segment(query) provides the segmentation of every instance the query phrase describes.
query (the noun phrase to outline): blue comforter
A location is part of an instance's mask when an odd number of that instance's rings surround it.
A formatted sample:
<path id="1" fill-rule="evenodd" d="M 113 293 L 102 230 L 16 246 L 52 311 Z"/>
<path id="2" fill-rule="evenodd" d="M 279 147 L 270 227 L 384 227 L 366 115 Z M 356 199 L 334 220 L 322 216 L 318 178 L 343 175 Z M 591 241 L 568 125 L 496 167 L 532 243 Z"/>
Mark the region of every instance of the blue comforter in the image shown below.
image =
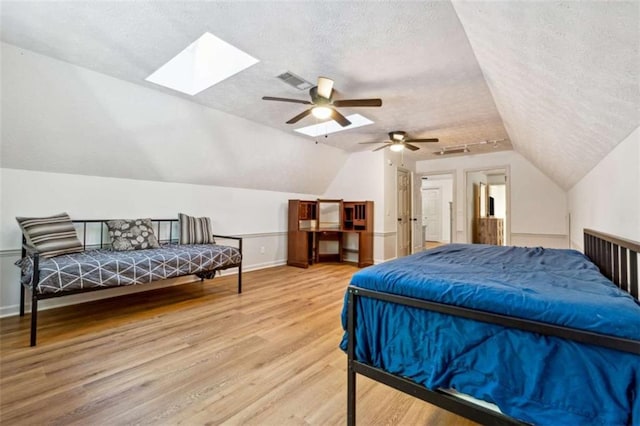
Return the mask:
<path id="1" fill-rule="evenodd" d="M 398 375 L 407 377 L 431 389 L 450 388 L 496 404 L 507 415 L 537 424 L 547 425 L 609 425 L 640 424 L 640 356 L 450 316 L 360 297 L 357 308 L 356 359 Z M 563 250 L 452 244 L 364 269 L 354 275 L 351 284 L 359 287 L 483 310 L 636 340 L 640 340 L 640 303 L 608 281 L 586 257 L 577 251 Z M 342 318 L 346 330 L 346 303 Z M 340 346 L 346 350 L 346 333 Z"/>

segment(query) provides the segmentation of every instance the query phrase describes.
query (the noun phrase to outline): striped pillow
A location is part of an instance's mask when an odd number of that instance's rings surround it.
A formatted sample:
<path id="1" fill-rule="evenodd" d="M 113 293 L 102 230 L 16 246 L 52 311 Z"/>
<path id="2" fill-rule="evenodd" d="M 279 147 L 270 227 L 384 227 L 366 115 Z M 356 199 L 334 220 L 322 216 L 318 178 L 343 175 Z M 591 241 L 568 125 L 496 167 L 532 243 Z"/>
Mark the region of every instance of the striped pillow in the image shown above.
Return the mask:
<path id="1" fill-rule="evenodd" d="M 205 217 L 201 218 L 196 218 L 185 214 L 179 213 L 179 221 L 180 233 L 179 244 L 215 244 L 215 241 L 212 235 L 211 219 Z"/>
<path id="2" fill-rule="evenodd" d="M 54 216 L 39 218 L 30 218 L 18 217 L 16 218 L 28 244 L 34 246 L 38 251 L 42 257 L 48 258 L 65 254 L 78 253 L 83 251 L 83 246 L 78 238 L 75 227 L 67 213 L 62 213 Z"/>

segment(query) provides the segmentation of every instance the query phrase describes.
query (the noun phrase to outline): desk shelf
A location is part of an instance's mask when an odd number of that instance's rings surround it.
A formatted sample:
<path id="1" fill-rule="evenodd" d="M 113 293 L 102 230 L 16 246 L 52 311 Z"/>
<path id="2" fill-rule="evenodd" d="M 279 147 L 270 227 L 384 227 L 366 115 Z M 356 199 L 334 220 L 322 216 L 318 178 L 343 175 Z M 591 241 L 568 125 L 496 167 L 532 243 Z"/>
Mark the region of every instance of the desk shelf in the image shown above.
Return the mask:
<path id="1" fill-rule="evenodd" d="M 289 200 L 288 225 L 288 252 L 287 265 L 305 268 L 316 262 L 328 261 L 341 262 L 355 258 L 354 253 L 357 254 L 357 265 L 361 267 L 373 265 L 373 201 L 314 200 Z M 345 244 L 349 238 L 354 238 L 354 233 L 357 240 L 357 248 L 354 249 L 353 244 Z M 335 246 L 337 242 L 337 251 L 326 252 L 326 246 Z M 324 209 L 331 212 L 330 218 L 322 217 Z"/>

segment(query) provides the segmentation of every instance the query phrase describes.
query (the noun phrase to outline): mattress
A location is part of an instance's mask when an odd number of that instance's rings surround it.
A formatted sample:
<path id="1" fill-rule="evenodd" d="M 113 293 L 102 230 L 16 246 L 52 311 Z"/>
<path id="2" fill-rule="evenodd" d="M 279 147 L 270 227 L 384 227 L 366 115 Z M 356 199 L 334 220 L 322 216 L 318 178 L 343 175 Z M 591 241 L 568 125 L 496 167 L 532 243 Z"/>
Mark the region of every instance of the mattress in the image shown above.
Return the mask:
<path id="1" fill-rule="evenodd" d="M 241 253 L 237 248 L 228 246 L 211 244 L 196 244 L 192 245 L 165 245 L 158 249 L 127 251 L 93 250 L 50 258 L 39 258 L 40 275 L 36 290 L 40 294 L 47 294 L 101 287 L 116 287 L 148 283 L 153 281 L 193 274 L 202 274 L 212 270 L 223 268 L 241 263 Z M 22 284 L 30 288 L 33 271 L 33 258 L 26 257 L 15 263 L 22 269 Z"/>
<path id="2" fill-rule="evenodd" d="M 640 356 L 494 325 L 360 297 L 357 306 L 356 335 L 356 359 L 402 377 L 406 377 L 431 389 L 452 389 L 496 405 L 504 414 L 535 424 L 599 425 L 640 424 Z M 353 276 L 351 284 L 363 288 L 445 303 L 636 340 L 640 340 L 640 306 L 637 300 L 618 289 L 583 255 L 578 251 L 455 244 L 441 247 L 361 270 Z M 342 323 L 346 330 L 346 303 Z M 346 333 L 340 346 L 346 350 Z"/>

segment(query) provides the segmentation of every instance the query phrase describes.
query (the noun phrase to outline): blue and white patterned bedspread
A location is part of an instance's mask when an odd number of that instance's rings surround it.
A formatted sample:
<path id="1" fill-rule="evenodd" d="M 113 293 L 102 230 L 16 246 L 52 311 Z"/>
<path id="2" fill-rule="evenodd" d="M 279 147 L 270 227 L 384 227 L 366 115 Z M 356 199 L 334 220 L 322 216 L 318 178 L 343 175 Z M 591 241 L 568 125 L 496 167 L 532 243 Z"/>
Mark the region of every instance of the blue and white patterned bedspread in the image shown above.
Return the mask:
<path id="1" fill-rule="evenodd" d="M 431 389 L 451 388 L 495 404 L 506 414 L 535 424 L 562 425 L 640 425 L 640 356 L 461 318 L 365 298 L 358 298 L 356 326 L 356 359 L 410 379 Z M 582 254 L 572 250 L 563 250 L 452 244 L 364 269 L 354 274 L 351 284 L 363 288 L 450 304 L 632 339 L 640 341 L 640 303 L 617 288 Z M 342 320 L 346 330 L 346 300 Z M 340 347 L 346 350 L 346 332 Z"/>
<path id="2" fill-rule="evenodd" d="M 39 261 L 40 278 L 36 291 L 41 294 L 102 287 L 114 287 L 141 284 L 164 279 L 193 274 L 197 274 L 241 263 L 241 253 L 236 247 L 210 244 L 193 245 L 167 245 L 157 249 L 128 251 L 90 250 L 80 253 L 59 256 L 47 259 L 42 257 Z M 15 262 L 22 270 L 22 284 L 30 287 L 33 270 L 33 261 L 30 256 Z"/>

